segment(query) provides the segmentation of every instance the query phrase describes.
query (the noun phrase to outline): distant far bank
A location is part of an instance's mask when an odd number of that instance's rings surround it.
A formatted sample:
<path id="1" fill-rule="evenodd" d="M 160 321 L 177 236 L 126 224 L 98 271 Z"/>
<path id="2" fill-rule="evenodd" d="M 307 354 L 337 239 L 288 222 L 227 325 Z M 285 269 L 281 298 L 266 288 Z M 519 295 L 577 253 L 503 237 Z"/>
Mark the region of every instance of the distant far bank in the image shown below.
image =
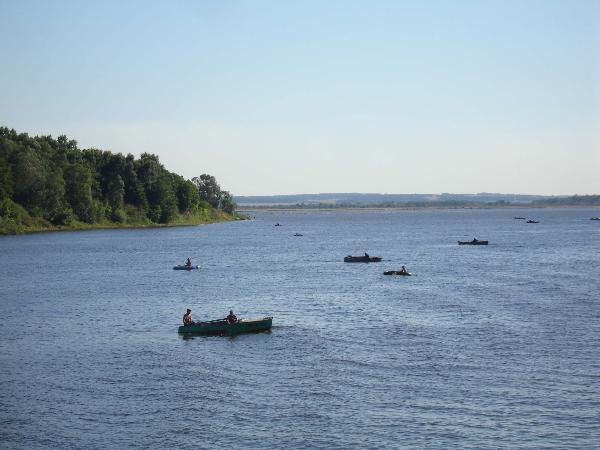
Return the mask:
<path id="1" fill-rule="evenodd" d="M 549 196 L 492 194 L 483 193 L 481 194 L 443 194 L 439 195 L 419 194 L 318 194 L 312 195 L 306 194 L 285 196 L 235 197 L 239 210 L 337 210 L 360 209 L 366 210 L 397 209 L 401 210 L 422 209 L 474 209 L 497 208 L 590 207 L 600 206 L 600 195 Z"/>

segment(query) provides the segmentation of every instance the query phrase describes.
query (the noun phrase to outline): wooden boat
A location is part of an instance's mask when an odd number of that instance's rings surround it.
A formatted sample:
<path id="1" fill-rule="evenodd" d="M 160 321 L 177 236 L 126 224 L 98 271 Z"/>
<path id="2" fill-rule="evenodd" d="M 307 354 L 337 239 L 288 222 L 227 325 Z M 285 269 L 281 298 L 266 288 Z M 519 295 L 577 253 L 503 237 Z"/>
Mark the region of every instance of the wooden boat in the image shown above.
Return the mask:
<path id="1" fill-rule="evenodd" d="M 526 223 L 535 224 L 539 223 L 540 222 L 535 220 L 529 219 L 531 220 L 527 220 Z"/>
<path id="2" fill-rule="evenodd" d="M 395 271 L 391 270 L 393 271 L 384 271 L 383 274 L 386 275 L 394 275 L 405 276 L 409 276 L 412 274 L 408 272 L 399 271 Z"/>
<path id="3" fill-rule="evenodd" d="M 488 245 L 488 241 L 486 240 L 478 240 L 474 238 L 472 241 L 458 241 L 458 245 Z"/>
<path id="4" fill-rule="evenodd" d="M 375 262 L 379 262 L 383 259 L 380 257 L 372 257 L 368 255 L 360 256 L 349 256 L 351 255 L 344 257 L 344 262 L 351 262 L 349 263 L 357 262 L 364 263 Z"/>
<path id="5" fill-rule="evenodd" d="M 179 326 L 178 331 L 179 334 L 184 334 L 208 336 L 231 336 L 246 333 L 251 333 L 271 330 L 272 324 L 272 317 L 265 317 L 258 319 L 243 319 L 239 320 L 235 323 L 230 323 L 224 319 L 202 322 L 196 322 L 190 325 Z"/>
<path id="6" fill-rule="evenodd" d="M 182 265 L 178 265 L 173 267 L 174 270 L 196 270 L 200 268 L 201 267 L 197 265 L 193 266 Z"/>

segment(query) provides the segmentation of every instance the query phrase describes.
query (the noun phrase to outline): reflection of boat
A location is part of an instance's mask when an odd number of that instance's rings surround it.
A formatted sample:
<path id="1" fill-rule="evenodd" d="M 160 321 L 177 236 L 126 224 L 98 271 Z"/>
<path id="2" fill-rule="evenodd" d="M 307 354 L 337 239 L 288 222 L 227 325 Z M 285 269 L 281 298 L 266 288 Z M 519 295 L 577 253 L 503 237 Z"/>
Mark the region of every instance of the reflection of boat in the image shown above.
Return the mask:
<path id="1" fill-rule="evenodd" d="M 174 270 L 195 270 L 200 268 L 201 267 L 197 265 L 193 266 L 182 265 L 178 265 L 173 267 Z"/>
<path id="2" fill-rule="evenodd" d="M 521 220 L 525 220 L 525 217 L 523 217 L 515 216 L 514 219 Z"/>
<path id="3" fill-rule="evenodd" d="M 535 220 L 529 219 L 531 220 L 527 220 L 526 223 L 536 224 L 540 222 Z"/>
<path id="4" fill-rule="evenodd" d="M 272 317 L 266 317 L 258 319 L 242 319 L 234 323 L 228 323 L 225 319 L 202 322 L 197 322 L 190 325 L 179 326 L 178 333 L 183 334 L 189 334 L 210 336 L 213 335 L 222 336 L 226 335 L 230 336 L 245 333 L 250 333 L 270 330 L 272 325 Z"/>
<path id="5" fill-rule="evenodd" d="M 348 256 L 344 257 L 344 262 L 360 262 L 364 263 L 373 262 L 379 262 L 383 259 L 380 257 L 372 257 L 367 254 L 363 255 L 365 256 Z"/>
<path id="6" fill-rule="evenodd" d="M 600 221 L 600 217 L 593 217 L 591 218 L 589 219 L 591 220 Z"/>
<path id="7" fill-rule="evenodd" d="M 303 236 L 303 235 L 299 233 L 296 233 L 292 236 Z"/>
<path id="8" fill-rule="evenodd" d="M 399 270 L 401 271 L 386 271 L 382 274 L 387 275 L 395 275 L 406 276 L 410 276 L 411 274 L 411 273 L 403 271 Z"/>
<path id="9" fill-rule="evenodd" d="M 478 240 L 474 238 L 472 241 L 458 241 L 458 245 L 488 245 L 488 241 L 486 240 Z"/>

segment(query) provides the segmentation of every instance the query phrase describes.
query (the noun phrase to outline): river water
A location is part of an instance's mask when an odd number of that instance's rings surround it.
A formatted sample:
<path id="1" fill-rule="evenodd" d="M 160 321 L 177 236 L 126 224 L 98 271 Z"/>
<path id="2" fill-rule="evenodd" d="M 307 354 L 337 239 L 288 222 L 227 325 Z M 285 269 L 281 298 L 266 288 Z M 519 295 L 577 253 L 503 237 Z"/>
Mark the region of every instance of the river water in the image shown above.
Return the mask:
<path id="1" fill-rule="evenodd" d="M 0 448 L 395 448 L 600 447 L 600 222 L 588 220 L 600 213 L 591 209 L 546 209 L 542 210 L 468 210 L 387 212 L 253 213 L 257 220 L 178 228 L 66 232 L 0 237 Z M 232 307 L 239 317 L 274 316 L 272 332 L 238 336 L 181 338 L 176 329 L 187 306 L 196 320 L 224 317 Z M 345 264 L 342 257 L 366 253 L 383 257 L 383 263 Z M 203 269 L 189 272 L 171 270 L 189 257 Z M 410 277 L 383 276 L 382 271 L 397 269 L 403 264 L 414 274 Z M 456 241 L 489 238 L 489 246 L 458 246 Z M 537 225 L 513 219 L 516 214 L 541 220 Z"/>

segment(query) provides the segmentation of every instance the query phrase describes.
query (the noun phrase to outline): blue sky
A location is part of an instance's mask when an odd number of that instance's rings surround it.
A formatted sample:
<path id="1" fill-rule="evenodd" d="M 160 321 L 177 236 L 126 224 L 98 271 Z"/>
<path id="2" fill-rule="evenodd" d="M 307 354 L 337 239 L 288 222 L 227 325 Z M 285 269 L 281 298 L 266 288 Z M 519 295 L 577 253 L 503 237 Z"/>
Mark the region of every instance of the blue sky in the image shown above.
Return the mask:
<path id="1" fill-rule="evenodd" d="M 435 193 L 440 192 L 494 192 L 547 194 L 600 193 L 600 1 L 325 1 L 212 1 L 132 2 L 16 1 L 0 0 L 2 56 L 0 71 L 0 124 L 33 134 L 66 134 L 85 146 L 138 155 L 145 151 L 158 154 L 167 168 L 189 178 L 207 172 L 235 195 L 341 192 Z"/>

